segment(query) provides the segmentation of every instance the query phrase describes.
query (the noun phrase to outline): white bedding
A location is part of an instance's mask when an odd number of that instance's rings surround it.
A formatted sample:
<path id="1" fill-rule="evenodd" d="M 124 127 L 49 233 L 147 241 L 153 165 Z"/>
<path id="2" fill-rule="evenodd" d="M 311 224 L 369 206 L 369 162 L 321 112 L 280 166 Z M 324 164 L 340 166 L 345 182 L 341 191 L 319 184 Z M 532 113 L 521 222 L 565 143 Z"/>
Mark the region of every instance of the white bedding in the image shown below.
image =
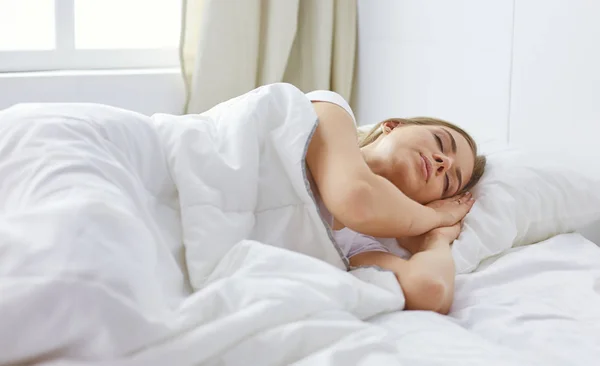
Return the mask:
<path id="1" fill-rule="evenodd" d="M 516 248 L 498 258 L 489 260 L 475 274 L 459 276 L 455 302 L 451 314 L 459 324 L 487 340 L 504 346 L 518 353 L 535 360 L 538 365 L 597 365 L 600 361 L 600 247 L 578 234 L 563 234 L 534 245 Z"/>
<path id="2" fill-rule="evenodd" d="M 405 301 L 393 274 L 370 268 L 348 273 L 309 193 L 303 164 L 306 147 L 318 120 L 311 104 L 301 91 L 290 85 L 278 84 L 263 87 L 224 103 L 200 115 L 181 116 L 157 115 L 151 118 L 112 107 L 90 104 L 23 104 L 0 112 L 0 239 L 0 364 L 54 360 L 86 361 L 105 360 L 108 364 L 175 365 L 210 363 L 238 364 L 253 358 L 268 357 L 268 364 L 287 364 L 313 355 L 316 351 L 338 341 L 338 337 L 364 331 L 369 325 L 359 321 L 379 313 L 402 309 Z"/>
<path id="3" fill-rule="evenodd" d="M 600 359 L 600 248 L 578 234 L 563 234 L 534 245 L 516 248 L 498 257 L 487 260 L 477 272 L 459 275 L 457 279 L 455 301 L 449 317 L 423 312 L 399 312 L 375 317 L 371 322 L 382 326 L 395 334 L 398 352 L 408 365 L 503 365 L 596 366 Z"/>
<path id="4" fill-rule="evenodd" d="M 562 235 L 539 245 L 517 249 L 474 273 L 458 276 L 456 301 L 451 318 L 424 312 L 401 312 L 404 299 L 393 274 L 369 268 L 346 272 L 305 188 L 302 154 L 315 122 L 309 102 L 293 87 L 281 85 L 247 95 L 193 120 L 159 115 L 152 119 L 130 112 L 98 105 L 24 105 L 0 112 L 0 364 L 33 363 L 48 365 L 255 365 L 320 364 L 450 365 L 581 364 L 598 357 L 600 341 L 600 249 L 577 235 Z M 299 137 L 288 150 L 272 138 L 289 128 Z M 241 186 L 236 172 L 250 180 Z M 532 351 L 553 345 L 541 355 Z M 307 241 L 307 247 L 293 247 Z"/>

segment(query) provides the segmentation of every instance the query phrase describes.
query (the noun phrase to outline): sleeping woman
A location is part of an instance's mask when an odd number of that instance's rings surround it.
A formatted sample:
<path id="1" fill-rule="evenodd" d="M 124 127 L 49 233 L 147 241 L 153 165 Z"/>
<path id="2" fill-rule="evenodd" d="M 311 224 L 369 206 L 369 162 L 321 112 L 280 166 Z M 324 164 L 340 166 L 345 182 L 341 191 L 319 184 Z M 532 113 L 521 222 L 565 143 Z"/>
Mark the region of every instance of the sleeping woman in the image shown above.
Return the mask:
<path id="1" fill-rule="evenodd" d="M 477 147 L 473 139 L 462 129 L 448 122 L 431 118 L 389 119 L 378 124 L 369 132 L 361 136 L 357 133 L 354 115 L 346 101 L 338 94 L 326 90 L 307 93 L 320 120 L 309 146 L 306 159 L 309 172 L 309 179 L 322 217 L 333 229 L 335 240 L 353 266 L 374 265 L 393 272 L 398 280 L 405 295 L 407 309 L 435 311 L 444 314 L 448 313 L 453 299 L 455 268 L 449 245 L 459 236 L 463 219 L 475 202 L 468 190 L 481 178 L 485 168 L 485 157 L 477 155 Z"/>

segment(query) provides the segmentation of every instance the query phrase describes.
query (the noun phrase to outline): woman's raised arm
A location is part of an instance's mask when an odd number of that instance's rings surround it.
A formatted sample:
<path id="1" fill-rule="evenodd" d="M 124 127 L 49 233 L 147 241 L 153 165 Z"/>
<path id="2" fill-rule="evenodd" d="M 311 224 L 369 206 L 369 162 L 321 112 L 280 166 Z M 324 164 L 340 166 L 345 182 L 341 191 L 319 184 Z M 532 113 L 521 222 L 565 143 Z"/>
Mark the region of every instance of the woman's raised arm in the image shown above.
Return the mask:
<path id="1" fill-rule="evenodd" d="M 319 123 L 308 148 L 307 163 L 324 203 L 336 220 L 351 229 L 364 234 L 379 237 L 398 237 L 419 235 L 441 226 L 450 226 L 461 220 L 472 206 L 472 202 L 466 199 L 464 203 L 452 202 L 434 209 L 423 205 L 409 198 L 390 182 L 372 172 L 367 165 L 357 144 L 357 132 L 351 117 L 343 108 L 329 102 L 316 102 L 312 103 L 319 118 Z"/>

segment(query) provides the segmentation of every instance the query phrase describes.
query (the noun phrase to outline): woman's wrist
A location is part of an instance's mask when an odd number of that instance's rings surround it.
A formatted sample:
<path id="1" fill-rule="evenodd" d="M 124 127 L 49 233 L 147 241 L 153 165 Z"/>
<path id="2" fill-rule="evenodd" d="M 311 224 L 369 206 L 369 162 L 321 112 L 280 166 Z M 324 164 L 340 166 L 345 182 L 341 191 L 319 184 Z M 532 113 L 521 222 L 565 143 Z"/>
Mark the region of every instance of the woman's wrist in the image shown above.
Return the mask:
<path id="1" fill-rule="evenodd" d="M 413 237 L 408 237 L 398 238 L 397 241 L 398 245 L 407 250 L 413 255 L 419 252 L 421 252 L 442 246 L 449 246 L 448 239 L 443 236 L 439 234 L 433 233 L 427 233 L 422 235 Z"/>
<path id="2" fill-rule="evenodd" d="M 447 237 L 434 231 L 429 233 L 424 234 L 422 247 L 424 251 L 425 250 L 431 249 L 435 247 L 444 246 L 449 246 L 450 242 Z"/>

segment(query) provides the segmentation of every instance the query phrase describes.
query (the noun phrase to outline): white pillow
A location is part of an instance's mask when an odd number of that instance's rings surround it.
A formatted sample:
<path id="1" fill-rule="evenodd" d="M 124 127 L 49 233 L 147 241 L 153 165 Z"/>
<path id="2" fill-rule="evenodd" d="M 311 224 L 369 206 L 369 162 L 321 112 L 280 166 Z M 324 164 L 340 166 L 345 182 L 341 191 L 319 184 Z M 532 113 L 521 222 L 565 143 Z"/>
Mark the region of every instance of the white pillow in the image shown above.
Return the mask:
<path id="1" fill-rule="evenodd" d="M 477 201 L 467 217 L 460 237 L 453 244 L 452 250 L 456 265 L 457 274 L 474 271 L 482 260 L 500 253 L 514 246 L 536 243 L 555 235 L 581 229 L 587 226 L 585 233 L 591 232 L 589 225 L 600 228 L 600 209 L 600 169 L 595 168 L 600 165 L 595 160 L 600 160 L 583 154 L 569 154 L 564 151 L 528 151 L 508 148 L 504 141 L 492 140 L 478 141 L 480 152 L 488 157 L 486 172 L 479 183 L 472 191 Z M 375 125 L 359 126 L 359 130 L 367 132 Z M 598 237 L 597 229 L 592 233 Z"/>
<path id="2" fill-rule="evenodd" d="M 474 270 L 482 260 L 515 246 L 530 244 L 541 241 L 555 235 L 576 230 L 588 225 L 600 219 L 600 170 L 592 159 L 583 155 L 579 156 L 569 155 L 565 151 L 545 152 L 532 152 L 510 149 L 489 154 L 486 172 L 479 183 L 472 191 L 477 201 L 465 221 L 463 231 L 452 247 L 457 273 L 466 273 Z"/>
<path id="3" fill-rule="evenodd" d="M 362 132 L 368 132 L 373 128 L 375 127 L 376 123 L 375 124 L 359 125 L 357 126 L 357 130 L 358 130 Z"/>

